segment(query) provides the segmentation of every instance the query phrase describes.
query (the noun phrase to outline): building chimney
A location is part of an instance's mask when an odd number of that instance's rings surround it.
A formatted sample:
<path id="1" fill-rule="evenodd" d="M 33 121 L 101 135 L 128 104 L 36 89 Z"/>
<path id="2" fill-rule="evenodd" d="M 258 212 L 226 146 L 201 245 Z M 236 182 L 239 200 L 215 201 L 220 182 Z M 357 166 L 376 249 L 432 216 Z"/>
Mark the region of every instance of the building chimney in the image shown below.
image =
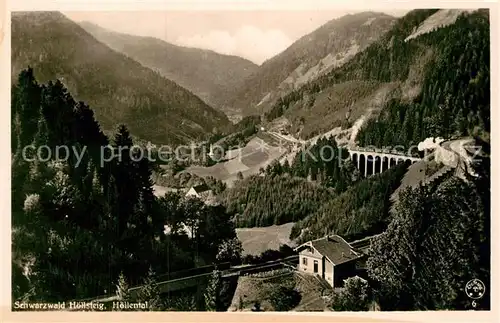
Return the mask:
<path id="1" fill-rule="evenodd" d="M 345 256 L 344 252 L 342 252 L 342 258 L 346 257 Z"/>

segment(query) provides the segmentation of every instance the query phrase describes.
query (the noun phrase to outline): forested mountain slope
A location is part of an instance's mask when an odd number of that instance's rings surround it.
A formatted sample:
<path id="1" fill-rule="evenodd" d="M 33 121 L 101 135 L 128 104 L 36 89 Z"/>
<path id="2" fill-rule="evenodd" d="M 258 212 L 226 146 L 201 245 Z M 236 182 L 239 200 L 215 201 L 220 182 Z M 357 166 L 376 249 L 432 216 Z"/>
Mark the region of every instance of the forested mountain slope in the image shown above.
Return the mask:
<path id="1" fill-rule="evenodd" d="M 83 100 L 93 107 L 97 119 L 105 130 L 112 130 L 117 123 L 125 123 L 136 137 L 158 143 L 179 143 L 200 138 L 206 138 L 216 128 L 221 128 L 230 124 L 227 118 L 222 112 L 215 110 L 207 105 L 199 98 L 187 90 L 137 62 L 111 49 L 94 38 L 78 25 L 57 12 L 29 12 L 12 14 L 12 76 L 14 80 L 20 70 L 32 66 L 37 79 L 41 82 L 58 79 L 68 88 L 77 100 Z"/>
<path id="2" fill-rule="evenodd" d="M 359 133 L 359 141 L 362 146 L 372 144 L 378 146 L 417 143 L 428 137 L 480 136 L 486 139 L 489 138 L 490 124 L 490 44 L 489 40 L 490 30 L 488 10 L 481 10 L 470 14 L 464 13 L 452 24 L 401 43 L 400 68 L 386 59 L 379 60 L 375 58 L 383 53 L 370 52 L 366 54 L 365 60 L 387 67 L 382 69 L 391 73 L 384 75 L 378 74 L 378 78 L 404 79 L 407 74 L 406 83 L 410 79 L 410 75 L 404 67 L 408 61 L 412 61 L 419 52 L 423 53 L 426 48 L 434 53 L 430 62 L 423 67 L 423 78 L 419 85 L 420 90 L 414 98 L 406 100 L 404 94 L 387 103 L 379 117 L 368 122 Z"/>
<path id="3" fill-rule="evenodd" d="M 237 213 L 237 226 L 243 227 L 266 226 L 299 221 L 315 212 L 360 179 L 359 173 L 347 157 L 349 153 L 344 149 L 338 149 L 334 138 L 320 138 L 317 143 L 300 151 L 290 163 L 286 162 L 282 165 L 276 160 L 265 169 L 261 169 L 261 173 L 238 181 L 233 188 L 227 189 L 222 195 L 222 201 L 229 213 Z M 321 159 L 322 155 L 326 160 Z"/>
<path id="4" fill-rule="evenodd" d="M 153 163 L 132 147 L 134 143 L 126 126 L 121 125 L 110 139 L 104 135 L 90 107 L 82 102 L 77 103 L 60 81 L 38 84 L 31 68 L 21 72 L 13 85 L 11 112 L 13 116 L 12 139 L 12 293 L 13 299 L 31 302 L 55 302 L 86 298 L 115 293 L 117 284 L 124 288 L 125 282 L 133 286 L 143 283 L 145 279 L 155 280 L 154 272 L 163 274 L 221 261 L 217 256 L 220 245 L 237 237 L 229 215 L 222 206 L 210 206 L 197 199 L 186 200 L 177 194 L 156 198 L 153 191 L 152 175 Z M 110 158 L 101 151 L 101 147 L 110 144 L 120 157 Z M 60 147 L 72 147 L 70 156 L 56 155 Z M 160 297 L 151 293 L 139 297 L 149 302 Z M 35 150 L 23 149 L 29 145 L 51 149 L 40 149 L 38 157 Z M 150 309 L 161 309 L 160 304 L 154 304 Z M 183 230 L 189 225 L 191 234 Z M 171 229 L 165 233 L 165 226 Z"/>
<path id="5" fill-rule="evenodd" d="M 408 164 L 401 164 L 396 167 L 392 168 L 381 174 L 377 174 L 372 177 L 364 179 L 349 188 L 341 194 L 331 199 L 325 203 L 319 208 L 295 224 L 291 233 L 291 238 L 295 239 L 298 238 L 302 242 L 319 238 L 327 234 L 337 234 L 341 235 L 350 241 L 367 236 L 381 233 L 385 230 L 390 221 L 389 216 L 390 196 L 399 185 L 407 169 Z"/>
<path id="6" fill-rule="evenodd" d="M 488 155 L 474 166 L 477 176 L 464 181 L 456 177 L 451 177 L 436 187 L 430 186 L 406 189 L 402 195 L 387 230 L 373 241 L 369 258 L 367 264 L 369 276 L 375 297 L 383 310 L 457 310 L 490 309 L 491 271 L 490 266 L 491 248 L 490 225 L 491 221 L 490 204 L 490 163 Z M 465 283 L 475 278 L 485 283 L 485 294 L 478 304 L 472 304 L 467 294 L 463 292 Z"/>
<path id="7" fill-rule="evenodd" d="M 453 176 L 428 185 L 406 189 L 402 192 L 393 212 L 389 213 L 391 191 L 397 188 L 405 171 L 401 165 L 358 182 L 294 225 L 290 238 L 298 237 L 301 242 L 335 233 L 345 236 L 348 240 L 379 233 L 372 241 L 367 264 L 368 280 L 373 298 L 383 310 L 425 310 L 490 309 L 489 293 L 474 305 L 463 291 L 465 283 L 476 277 L 488 287 L 491 275 L 490 264 L 490 208 L 491 190 L 489 143 L 490 121 L 489 15 L 487 10 L 460 12 L 428 10 L 415 10 L 398 20 L 393 29 L 345 65 L 339 68 L 283 98 L 266 117 L 271 120 L 282 115 L 289 118 L 298 117 L 303 110 L 312 111 L 323 119 L 345 109 L 365 116 L 368 120 L 359 130 L 358 145 L 383 147 L 415 144 L 429 137 L 474 136 L 485 156 L 476 156 L 472 166 L 476 176 L 468 175 L 463 178 Z M 356 103 L 367 99 L 356 97 L 356 87 L 358 82 L 368 82 L 376 87 L 391 86 L 388 95 L 375 106 L 364 106 Z M 344 106 L 334 106 L 327 114 L 328 108 L 317 105 L 317 98 L 347 86 L 352 85 L 352 97 L 345 99 Z M 302 123 L 311 127 L 319 121 L 305 118 Z M 350 123 L 341 113 L 337 122 Z M 446 23 L 439 23 L 439 17 L 446 17 Z M 370 119 L 366 109 L 372 109 Z M 305 109 L 306 102 L 313 102 Z"/>
<path id="8" fill-rule="evenodd" d="M 342 66 L 279 99 L 265 116 L 268 121 L 284 116 L 292 123 L 292 131 L 306 138 L 337 126 L 350 127 L 358 120 L 363 121 L 377 116 L 363 126 L 358 139 L 360 145 L 372 144 L 377 146 L 416 143 L 430 136 L 444 136 L 482 134 L 489 133 L 489 15 L 487 10 L 469 11 L 451 11 L 451 16 L 456 18 L 443 27 L 438 25 L 430 32 L 424 28 L 437 15 L 444 16 L 440 10 L 413 10 L 397 21 L 389 32 Z"/>
<path id="9" fill-rule="evenodd" d="M 361 51 L 376 40 L 388 30 L 397 18 L 382 13 L 370 12 L 364 12 L 358 14 L 348 15 L 330 21 L 311 33 L 302 37 L 281 53 L 264 62 L 259 68 L 243 85 L 227 103 L 229 107 L 240 109 L 244 115 L 259 114 L 265 111 L 282 96 L 338 66 L 348 61 L 357 53 Z"/>
<path id="10" fill-rule="evenodd" d="M 123 34 L 107 30 L 89 22 L 83 22 L 79 24 L 97 39 L 110 47 L 124 54 L 145 66 L 157 71 L 163 76 L 173 81 L 197 95 L 208 104 L 216 108 L 221 108 L 223 103 L 232 93 L 238 87 L 259 67 L 250 61 L 236 56 L 224 55 L 208 50 L 177 46 L 153 37 L 145 37 Z"/>

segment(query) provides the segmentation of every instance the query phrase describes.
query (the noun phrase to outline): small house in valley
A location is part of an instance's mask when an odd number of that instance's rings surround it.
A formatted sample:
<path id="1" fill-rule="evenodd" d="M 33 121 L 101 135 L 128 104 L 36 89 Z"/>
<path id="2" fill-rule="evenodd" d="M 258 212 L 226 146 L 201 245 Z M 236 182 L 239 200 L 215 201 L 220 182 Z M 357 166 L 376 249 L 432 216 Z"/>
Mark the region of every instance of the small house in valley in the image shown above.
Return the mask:
<path id="1" fill-rule="evenodd" d="M 215 197 L 215 196 L 212 190 L 205 184 L 199 184 L 201 185 L 192 186 L 187 192 L 185 196 L 188 197 L 195 197 L 199 198 L 205 202 L 210 204 L 214 203 Z"/>
<path id="2" fill-rule="evenodd" d="M 299 260 L 298 269 L 300 272 L 313 274 L 317 275 L 323 279 L 333 288 L 342 287 L 344 279 L 355 276 L 359 273 L 359 264 L 366 257 L 362 252 L 354 248 L 341 237 L 337 235 L 333 235 L 314 240 L 309 241 L 295 248 L 299 253 Z"/>
<path id="3" fill-rule="evenodd" d="M 211 191 L 209 187 L 205 184 L 201 184 L 199 185 L 193 186 L 187 191 L 186 196 L 186 197 L 193 196 L 200 198 L 206 197 L 206 196 L 210 195 Z"/>

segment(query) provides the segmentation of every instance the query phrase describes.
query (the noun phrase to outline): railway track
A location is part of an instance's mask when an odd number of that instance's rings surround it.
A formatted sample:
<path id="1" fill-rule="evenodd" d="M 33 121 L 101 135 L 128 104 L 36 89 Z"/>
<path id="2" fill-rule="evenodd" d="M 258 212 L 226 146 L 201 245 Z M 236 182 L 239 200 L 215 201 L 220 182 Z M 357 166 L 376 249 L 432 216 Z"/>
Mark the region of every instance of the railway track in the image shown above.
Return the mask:
<path id="1" fill-rule="evenodd" d="M 276 269 L 298 263 L 298 255 L 294 255 L 288 257 L 259 264 L 255 264 L 232 266 L 227 263 L 207 266 L 171 273 L 164 274 L 157 276 L 157 285 L 161 293 L 165 293 L 184 289 L 192 287 L 207 281 L 215 268 L 221 270 L 223 280 L 232 277 Z M 78 302 L 87 301 L 101 302 L 105 303 L 110 302 L 117 301 L 118 297 L 113 294 L 109 294 L 101 296 L 82 300 L 77 300 Z M 132 299 L 136 298 L 143 285 L 139 285 L 128 289 Z M 162 278 L 165 280 L 160 280 Z"/>

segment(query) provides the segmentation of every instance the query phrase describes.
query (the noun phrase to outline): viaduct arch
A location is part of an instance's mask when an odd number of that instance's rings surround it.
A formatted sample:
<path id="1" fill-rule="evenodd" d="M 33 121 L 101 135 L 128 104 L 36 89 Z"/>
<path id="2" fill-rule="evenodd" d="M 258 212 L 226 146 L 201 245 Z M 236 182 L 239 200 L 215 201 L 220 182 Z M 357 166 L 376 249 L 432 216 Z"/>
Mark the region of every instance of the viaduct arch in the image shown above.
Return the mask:
<path id="1" fill-rule="evenodd" d="M 351 159 L 356 166 L 365 177 L 378 173 L 382 173 L 384 171 L 401 163 L 408 162 L 412 164 L 422 159 L 417 157 L 388 153 L 371 151 L 367 151 L 359 149 L 349 149 L 348 151 Z"/>

